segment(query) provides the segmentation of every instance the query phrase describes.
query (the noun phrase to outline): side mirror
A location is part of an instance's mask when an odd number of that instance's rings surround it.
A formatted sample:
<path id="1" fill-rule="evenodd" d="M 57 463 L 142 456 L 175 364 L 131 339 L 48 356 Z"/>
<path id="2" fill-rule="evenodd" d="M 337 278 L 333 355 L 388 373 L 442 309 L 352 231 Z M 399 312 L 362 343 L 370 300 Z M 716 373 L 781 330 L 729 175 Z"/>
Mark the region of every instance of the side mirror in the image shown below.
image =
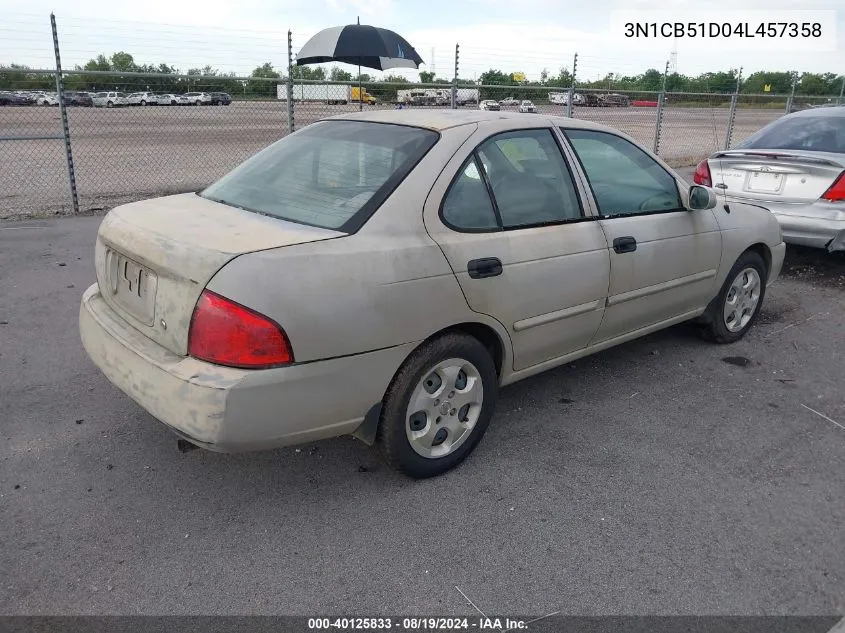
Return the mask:
<path id="1" fill-rule="evenodd" d="M 703 210 L 715 208 L 718 202 L 715 192 L 708 188 L 698 185 L 692 185 L 689 190 L 689 199 L 688 208 L 693 211 L 696 210 Z"/>

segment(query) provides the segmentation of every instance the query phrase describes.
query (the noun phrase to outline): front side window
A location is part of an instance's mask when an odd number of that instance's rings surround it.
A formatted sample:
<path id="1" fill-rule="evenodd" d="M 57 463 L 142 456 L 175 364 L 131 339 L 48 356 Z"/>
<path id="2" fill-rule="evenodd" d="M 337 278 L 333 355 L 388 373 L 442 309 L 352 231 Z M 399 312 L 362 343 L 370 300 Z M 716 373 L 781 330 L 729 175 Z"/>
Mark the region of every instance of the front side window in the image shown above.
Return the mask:
<path id="1" fill-rule="evenodd" d="M 203 197 L 222 203 L 286 220 L 326 228 L 354 231 L 368 210 L 373 210 L 410 171 L 439 138 L 438 133 L 425 129 L 398 125 L 353 121 L 323 121 L 312 125 L 271 145 L 201 192 Z"/>
<path id="2" fill-rule="evenodd" d="M 586 174 L 602 216 L 609 217 L 646 213 L 682 210 L 683 206 L 675 179 L 663 167 L 634 144 L 616 135 L 601 131 L 581 129 L 566 129 L 565 131 Z"/>

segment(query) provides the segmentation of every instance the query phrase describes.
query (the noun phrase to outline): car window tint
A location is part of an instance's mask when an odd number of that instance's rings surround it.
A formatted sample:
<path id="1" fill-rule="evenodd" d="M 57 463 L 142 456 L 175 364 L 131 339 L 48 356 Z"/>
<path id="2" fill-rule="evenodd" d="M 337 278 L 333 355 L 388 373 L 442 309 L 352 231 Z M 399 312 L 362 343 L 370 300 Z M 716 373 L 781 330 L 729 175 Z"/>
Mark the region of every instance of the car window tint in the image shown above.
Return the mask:
<path id="1" fill-rule="evenodd" d="M 457 229 L 473 230 L 484 229 L 497 229 L 498 225 L 493 206 L 485 184 L 479 172 L 473 156 L 462 167 L 460 174 L 451 186 L 443 202 L 442 214 L 445 222 L 450 226 Z"/>
<path id="2" fill-rule="evenodd" d="M 324 121 L 311 125 L 292 135 L 287 136 L 254 156 L 202 192 L 203 196 L 213 200 L 287 220 L 328 228 L 341 228 L 353 219 L 374 198 L 375 204 L 390 192 L 439 138 L 436 132 L 407 126 L 353 121 Z"/>
<path id="3" fill-rule="evenodd" d="M 588 178 L 602 217 L 609 217 L 648 212 L 678 210 L 683 208 L 676 181 L 664 168 L 641 149 L 630 142 L 613 134 L 592 130 L 570 129 L 565 132 L 571 142 Z"/>
<path id="4" fill-rule="evenodd" d="M 504 227 L 509 228 L 577 219 L 583 216 L 578 197 L 568 168 L 550 129 L 524 130 L 505 133 L 493 137 L 481 145 L 478 152 L 492 188 L 494 198 Z"/>
<path id="5" fill-rule="evenodd" d="M 845 153 L 845 116 L 820 116 L 803 116 L 791 118 L 780 119 L 765 127 L 761 130 L 736 146 L 737 149 L 786 149 L 816 151 L 838 153 Z"/>

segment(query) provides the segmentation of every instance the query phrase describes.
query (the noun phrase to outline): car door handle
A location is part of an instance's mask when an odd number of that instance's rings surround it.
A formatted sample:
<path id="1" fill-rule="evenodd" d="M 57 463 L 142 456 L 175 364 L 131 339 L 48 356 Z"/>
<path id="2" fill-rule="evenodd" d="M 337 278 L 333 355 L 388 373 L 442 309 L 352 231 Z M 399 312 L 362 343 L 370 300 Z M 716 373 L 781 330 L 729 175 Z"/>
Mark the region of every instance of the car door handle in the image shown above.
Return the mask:
<path id="1" fill-rule="evenodd" d="M 617 237 L 613 241 L 613 248 L 616 253 L 627 253 L 636 251 L 637 247 L 637 243 L 635 238 L 631 236 Z"/>
<path id="2" fill-rule="evenodd" d="M 470 277 L 474 279 L 479 279 L 497 276 L 502 274 L 503 269 L 501 261 L 497 258 L 485 258 L 473 260 L 468 262 L 467 269 Z"/>

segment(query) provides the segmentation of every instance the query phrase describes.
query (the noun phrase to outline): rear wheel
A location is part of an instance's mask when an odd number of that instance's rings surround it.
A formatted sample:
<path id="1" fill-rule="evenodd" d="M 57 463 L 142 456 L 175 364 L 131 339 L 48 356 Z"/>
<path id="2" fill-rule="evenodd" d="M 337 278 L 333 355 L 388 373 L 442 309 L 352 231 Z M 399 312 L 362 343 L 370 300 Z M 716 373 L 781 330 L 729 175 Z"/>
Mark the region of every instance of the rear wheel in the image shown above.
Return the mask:
<path id="1" fill-rule="evenodd" d="M 724 344 L 736 342 L 744 336 L 756 320 L 764 298 L 766 288 L 767 270 L 764 260 L 757 252 L 747 251 L 736 262 L 730 272 L 719 294 L 709 306 L 703 333 L 708 340 Z"/>
<path id="2" fill-rule="evenodd" d="M 429 341 L 414 352 L 398 371 L 387 392 L 383 406 L 379 430 L 382 451 L 388 463 L 413 478 L 425 478 L 442 474 L 462 462 L 474 449 L 483 436 L 493 414 L 498 394 L 498 379 L 495 364 L 488 350 L 477 339 L 464 334 L 450 333 Z"/>
<path id="3" fill-rule="evenodd" d="M 106 105 L 106 107 L 111 108 L 113 107 L 113 103 L 112 101 L 108 101 Z"/>

